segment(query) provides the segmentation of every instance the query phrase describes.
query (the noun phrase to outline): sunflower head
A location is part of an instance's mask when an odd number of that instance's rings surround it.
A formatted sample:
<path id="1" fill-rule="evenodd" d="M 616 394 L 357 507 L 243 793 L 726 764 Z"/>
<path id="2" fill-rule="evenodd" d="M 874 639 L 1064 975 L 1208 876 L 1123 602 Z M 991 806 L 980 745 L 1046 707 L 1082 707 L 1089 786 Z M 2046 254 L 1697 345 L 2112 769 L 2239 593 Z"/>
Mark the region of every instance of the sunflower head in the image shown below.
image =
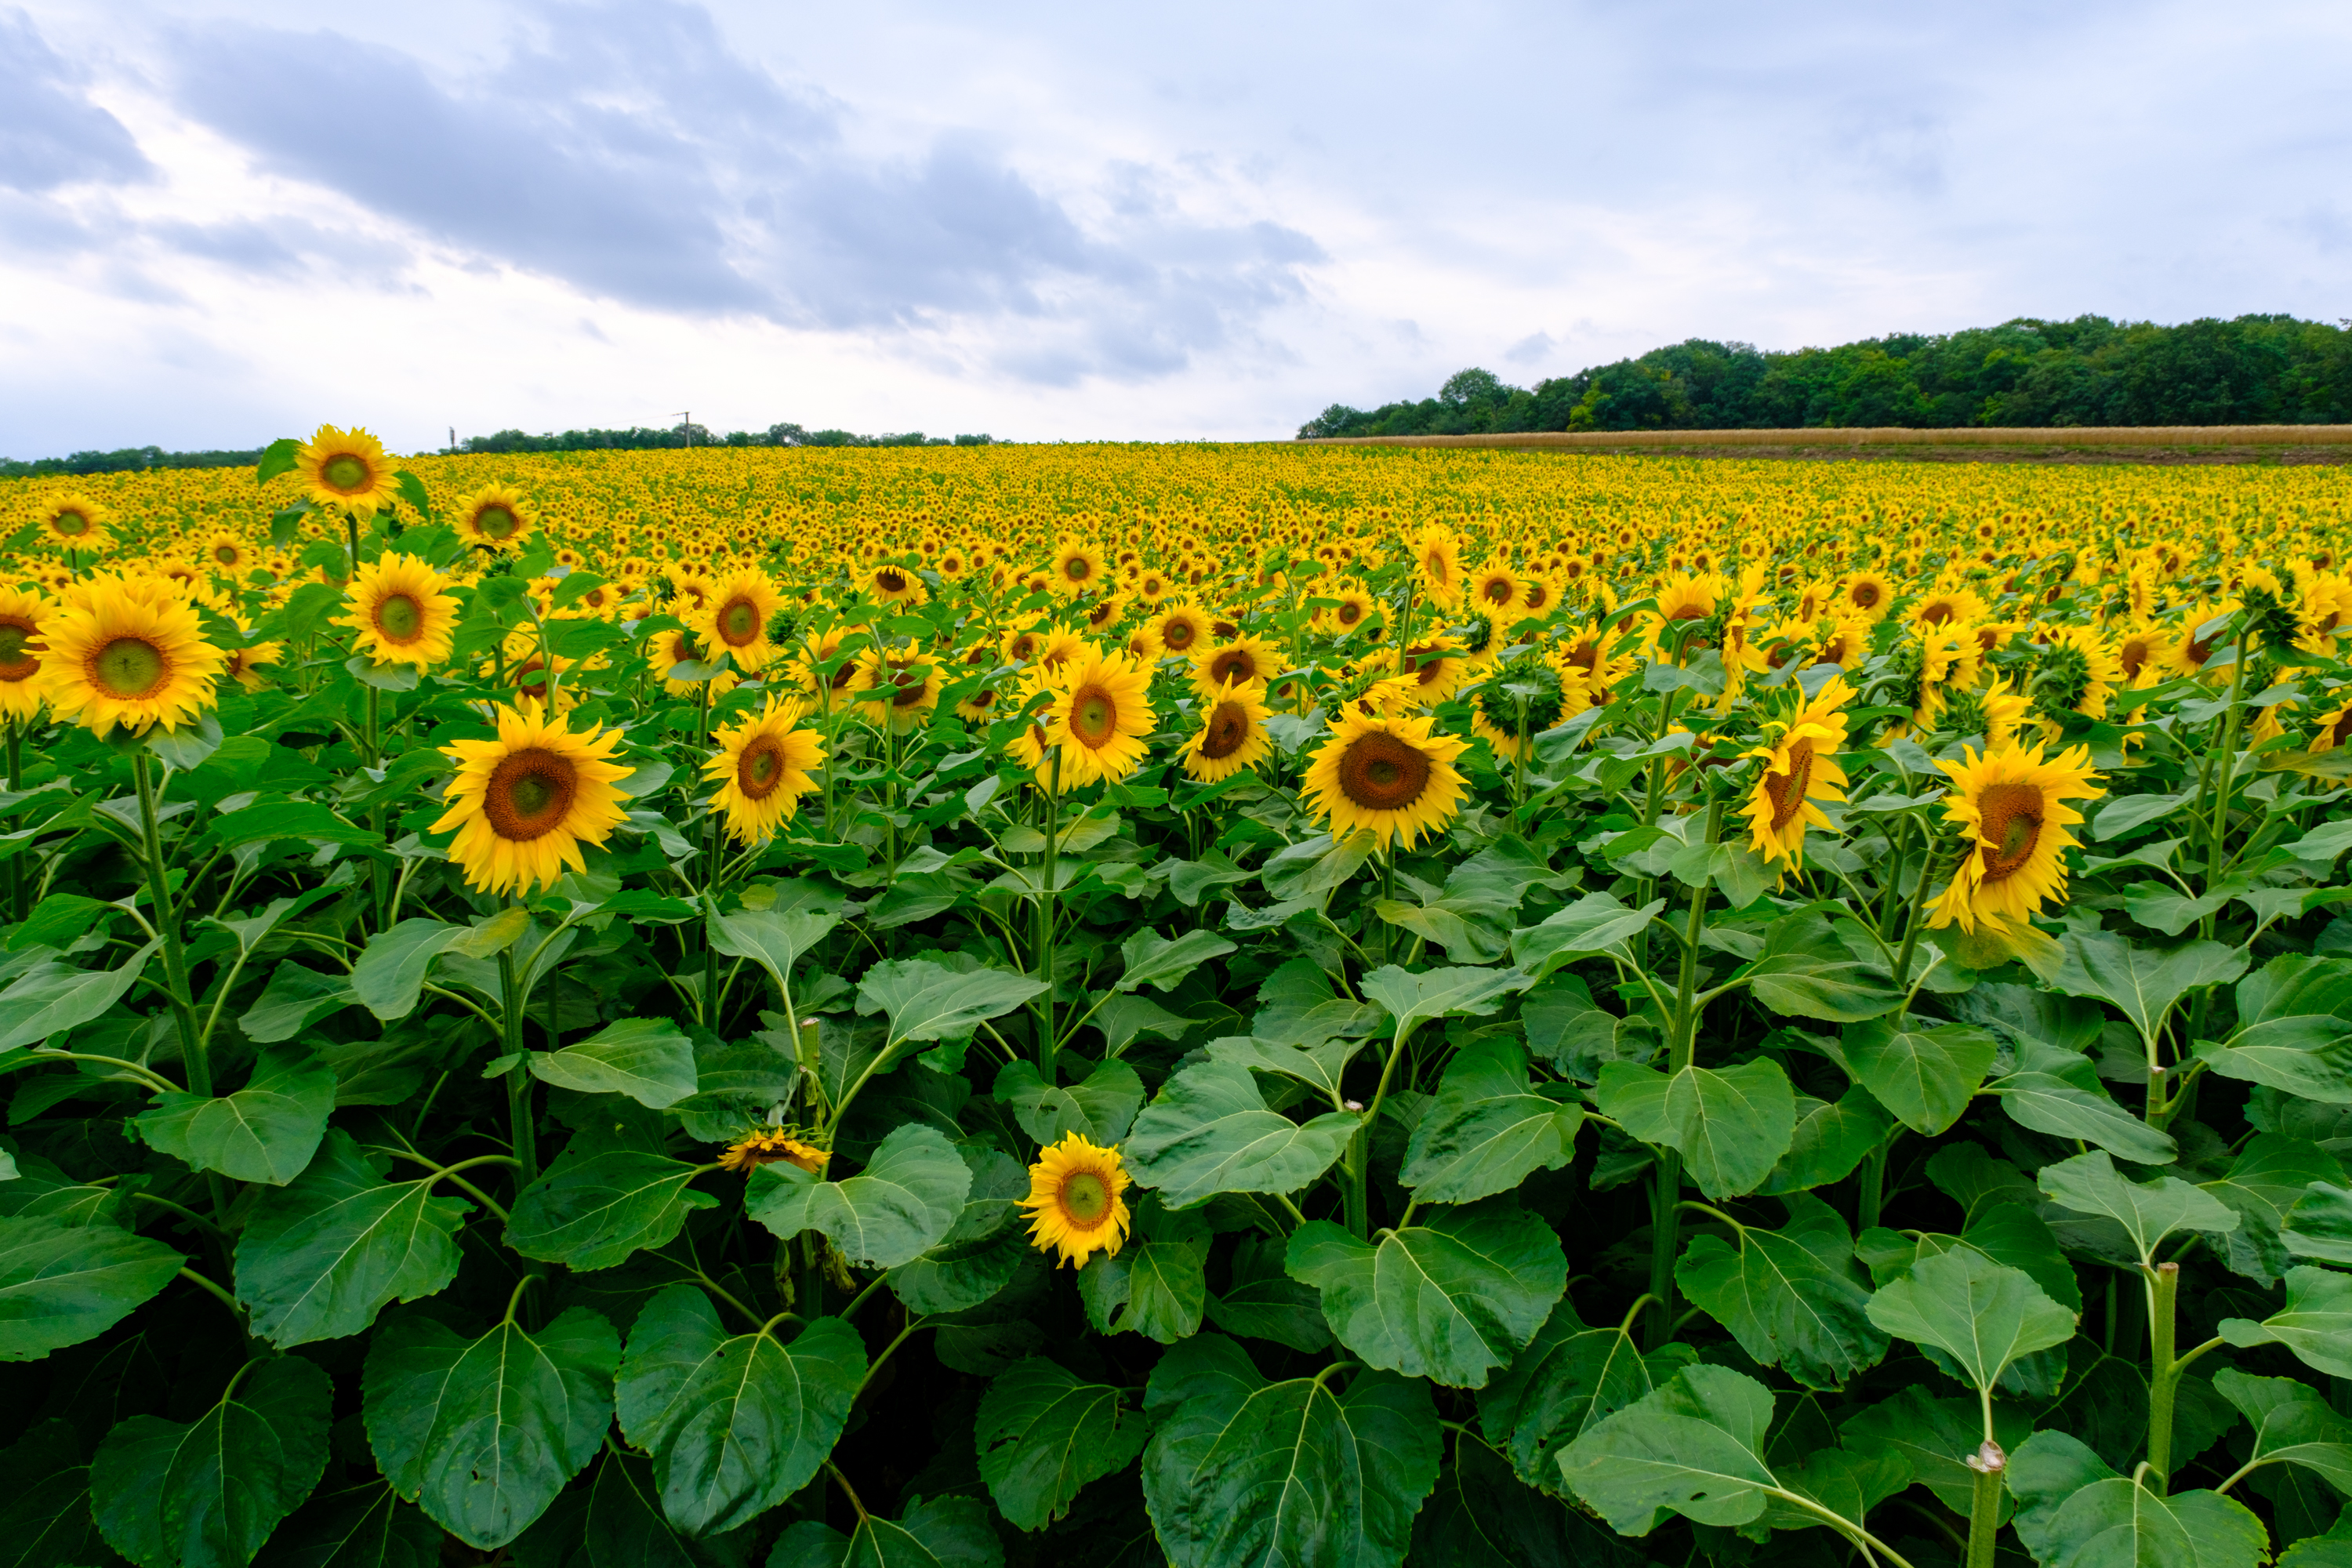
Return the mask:
<path id="1" fill-rule="evenodd" d="M 42 506 L 39 517 L 45 537 L 58 547 L 80 551 L 101 551 L 110 547 L 113 539 L 108 526 L 112 514 L 87 496 L 77 492 L 53 497 Z"/>
<path id="2" fill-rule="evenodd" d="M 37 593 L 0 586 L 0 719 L 21 720 L 37 717 L 44 701 L 37 679 L 42 661 L 36 642 L 39 623 L 48 605 Z"/>
<path id="3" fill-rule="evenodd" d="M 363 428 L 354 427 L 348 431 L 323 423 L 310 440 L 300 447 L 295 463 L 312 500 L 324 507 L 371 514 L 394 502 L 397 493 L 395 474 L 380 441 Z"/>
<path id="4" fill-rule="evenodd" d="M 1390 717 L 1363 713 L 1359 707 L 1345 710 L 1308 767 L 1305 784 L 1306 801 L 1316 816 L 1328 818 L 1335 837 L 1366 829 L 1384 843 L 1392 840 L 1409 847 L 1425 834 L 1434 833 L 1459 814 L 1466 783 L 1453 764 L 1467 746 L 1459 739 L 1433 733 L 1430 716 Z"/>
<path id="5" fill-rule="evenodd" d="M 1263 684 L 1226 682 L 1202 702 L 1202 729 L 1182 752 L 1182 764 L 1187 775 L 1204 783 L 1216 783 L 1254 766 L 1271 754 L 1272 745 L 1263 725 L 1269 713 Z"/>
<path id="6" fill-rule="evenodd" d="M 1115 1257 L 1124 1244 L 1132 1219 L 1123 1196 L 1130 1183 L 1118 1148 L 1096 1145 L 1074 1131 L 1045 1148 L 1030 1169 L 1030 1193 L 1018 1205 L 1030 1214 L 1032 1243 L 1040 1250 L 1058 1252 L 1060 1263 L 1082 1268 L 1096 1251 Z"/>
<path id="7" fill-rule="evenodd" d="M 159 724 L 167 731 L 195 719 L 215 702 L 215 684 L 226 662 L 224 653 L 205 639 L 196 611 L 157 580 L 143 582 L 101 579 L 69 602 L 50 605 L 38 623 L 38 684 L 58 718 L 103 732 L 118 726 L 138 732 Z"/>
<path id="8" fill-rule="evenodd" d="M 757 1128 L 730 1142 L 716 1162 L 723 1169 L 739 1172 L 748 1178 L 760 1165 L 784 1162 L 810 1173 L 821 1173 L 831 1159 L 831 1152 L 803 1141 L 793 1131 L 782 1128 Z"/>
<path id="9" fill-rule="evenodd" d="M 1971 933 L 1981 921 L 2005 926 L 2025 924 L 2049 899 L 2064 900 L 2067 879 L 2063 852 L 2077 842 L 2066 829 L 2084 818 L 2065 802 L 2094 798 L 2103 793 L 2085 748 L 2079 746 L 2046 762 L 2040 746 L 2010 746 L 1980 755 L 1969 747 L 1962 762 L 1940 762 L 1955 786 L 1944 804 L 1948 820 L 1961 828 L 1960 857 L 1951 883 L 1932 907 L 1931 924 L 1939 928 L 1955 922 Z"/>
<path id="10" fill-rule="evenodd" d="M 1076 659 L 1055 675 L 1055 695 L 1045 716 L 1047 744 L 1059 747 L 1060 787 L 1067 789 L 1100 781 L 1117 782 L 1133 772 L 1148 755 L 1145 741 L 1156 725 L 1156 717 L 1149 698 L 1149 676 L 1120 653 Z"/>
<path id="11" fill-rule="evenodd" d="M 459 602 L 443 591 L 447 582 L 424 559 L 391 552 L 360 567 L 348 592 L 349 613 L 335 622 L 354 631 L 353 647 L 380 664 L 429 668 L 450 656 Z"/>
<path id="12" fill-rule="evenodd" d="M 457 832 L 448 852 L 473 887 L 493 892 L 531 892 L 553 884 L 566 869 L 585 870 L 582 843 L 602 844 L 626 816 L 616 784 L 633 771 L 609 760 L 621 736 L 598 727 L 578 733 L 527 700 L 520 708 L 499 708 L 495 740 L 463 740 L 440 749 L 457 763 L 457 774 L 443 795 L 447 809 L 430 830 Z"/>
<path id="13" fill-rule="evenodd" d="M 538 525 L 537 513 L 520 491 L 506 486 L 493 484 L 460 500 L 454 521 L 458 533 L 477 547 L 508 552 L 518 551 Z"/>
<path id="14" fill-rule="evenodd" d="M 706 775 L 719 784 L 712 805 L 724 813 L 730 836 L 744 846 L 768 842 L 794 814 L 799 799 L 818 787 L 810 772 L 824 763 L 824 743 L 814 731 L 797 727 L 804 710 L 801 701 L 771 695 L 761 711 L 717 732 L 718 752 L 703 763 Z"/>

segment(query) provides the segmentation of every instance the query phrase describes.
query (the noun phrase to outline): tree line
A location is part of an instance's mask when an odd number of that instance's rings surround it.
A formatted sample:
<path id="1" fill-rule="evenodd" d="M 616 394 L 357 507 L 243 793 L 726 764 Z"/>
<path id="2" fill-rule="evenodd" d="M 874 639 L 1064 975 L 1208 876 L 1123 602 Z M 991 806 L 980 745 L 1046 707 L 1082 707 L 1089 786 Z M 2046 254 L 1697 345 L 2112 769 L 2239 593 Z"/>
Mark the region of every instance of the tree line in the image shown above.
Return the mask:
<path id="1" fill-rule="evenodd" d="M 1361 410 L 1337 403 L 1299 428 L 1298 437 L 1473 434 L 1559 430 L 2137 426 L 2352 423 L 2352 319 L 2334 325 L 2273 313 L 2165 325 L 2084 315 L 2063 322 L 2027 318 L 1948 334 L 1896 334 L 1831 347 L 1780 352 L 1697 338 L 1523 389 L 1477 367 L 1455 374 L 1433 397 Z"/>

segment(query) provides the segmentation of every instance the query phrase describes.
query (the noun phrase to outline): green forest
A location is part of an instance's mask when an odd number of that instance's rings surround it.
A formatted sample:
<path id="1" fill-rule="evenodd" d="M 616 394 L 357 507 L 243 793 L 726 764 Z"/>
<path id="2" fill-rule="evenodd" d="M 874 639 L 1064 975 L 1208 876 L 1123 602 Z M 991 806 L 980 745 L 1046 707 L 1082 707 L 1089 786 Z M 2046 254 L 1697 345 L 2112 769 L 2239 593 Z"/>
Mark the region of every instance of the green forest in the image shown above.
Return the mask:
<path id="1" fill-rule="evenodd" d="M 2250 315 L 2168 326 L 2085 315 L 2063 322 L 2026 318 L 1946 335 L 1896 334 L 1826 348 L 1766 352 L 1750 344 L 1695 339 L 1522 389 L 1476 367 L 1454 374 L 1434 397 L 1391 403 L 1368 411 L 1336 403 L 1298 430 L 1298 438 L 1553 431 L 1839 427 L 2018 427 L 2352 423 L 2352 330 L 2284 315 Z"/>

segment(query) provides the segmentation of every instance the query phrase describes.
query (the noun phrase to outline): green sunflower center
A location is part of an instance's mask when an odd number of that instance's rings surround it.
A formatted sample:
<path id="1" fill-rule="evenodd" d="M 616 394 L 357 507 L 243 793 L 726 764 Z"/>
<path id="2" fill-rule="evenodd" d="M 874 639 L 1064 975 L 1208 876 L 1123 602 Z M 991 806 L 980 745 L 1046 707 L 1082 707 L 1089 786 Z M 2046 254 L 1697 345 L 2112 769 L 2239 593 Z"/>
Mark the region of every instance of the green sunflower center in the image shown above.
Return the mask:
<path id="1" fill-rule="evenodd" d="M 347 494 L 356 492 L 365 488 L 370 476 L 368 465 L 360 457 L 351 454 L 339 454 L 327 461 L 322 468 L 322 476 L 330 487 Z"/>
<path id="2" fill-rule="evenodd" d="M 493 539 L 503 540 L 515 532 L 519 521 L 513 513 L 504 506 L 492 505 L 484 508 L 478 515 L 477 525 L 481 534 Z"/>
<path id="3" fill-rule="evenodd" d="M 1112 1200 L 1108 1185 L 1100 1176 L 1091 1172 L 1079 1172 L 1066 1178 L 1060 1190 L 1060 1205 L 1071 1220 L 1084 1226 L 1092 1226 L 1100 1223 L 1108 1214 Z"/>
<path id="4" fill-rule="evenodd" d="M 385 597 L 377 606 L 375 617 L 378 631 L 394 642 L 405 643 L 416 640 L 422 633 L 425 613 L 415 598 L 404 593 L 395 593 Z"/>
<path id="5" fill-rule="evenodd" d="M 90 663 L 93 681 L 111 698 L 132 699 L 145 696 L 163 680 L 168 668 L 163 654 L 155 645 L 141 637 L 119 637 L 107 644 Z"/>

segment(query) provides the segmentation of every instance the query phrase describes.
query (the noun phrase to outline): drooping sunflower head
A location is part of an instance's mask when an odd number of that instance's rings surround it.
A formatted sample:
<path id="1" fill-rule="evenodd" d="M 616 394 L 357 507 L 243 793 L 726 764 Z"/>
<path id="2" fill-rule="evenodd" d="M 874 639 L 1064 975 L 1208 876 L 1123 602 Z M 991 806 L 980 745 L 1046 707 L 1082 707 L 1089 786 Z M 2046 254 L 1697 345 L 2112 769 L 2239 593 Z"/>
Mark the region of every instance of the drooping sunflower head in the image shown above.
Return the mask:
<path id="1" fill-rule="evenodd" d="M 38 686 L 57 717 L 102 732 L 118 726 L 138 732 L 158 724 L 168 731 L 211 708 L 226 656 L 205 638 L 196 610 L 158 585 L 101 580 L 76 601 L 49 605 L 37 628 Z"/>
<path id="2" fill-rule="evenodd" d="M 882 605 L 918 606 L 929 602 L 929 591 L 916 569 L 897 563 L 886 561 L 872 567 L 866 574 L 862 585 L 871 598 Z"/>
<path id="3" fill-rule="evenodd" d="M 1453 764 L 1467 746 L 1460 739 L 1433 733 L 1430 716 L 1382 717 L 1346 710 L 1314 758 L 1306 775 L 1305 793 L 1311 813 L 1330 822 L 1335 837 L 1367 829 L 1382 842 L 1394 841 L 1409 847 L 1425 834 L 1434 833 L 1459 814 L 1466 783 Z"/>
<path id="4" fill-rule="evenodd" d="M 1764 745 L 1748 753 L 1763 761 L 1757 783 L 1742 810 L 1750 821 L 1752 847 L 1767 861 L 1786 860 L 1792 868 L 1801 868 L 1804 835 L 1808 826 L 1829 827 L 1832 823 L 1815 801 L 1843 801 L 1847 776 L 1833 757 L 1845 742 L 1848 723 L 1843 710 L 1853 694 L 1842 678 L 1833 678 L 1786 721 L 1767 721 Z"/>
<path id="5" fill-rule="evenodd" d="M 1117 782 L 1134 771 L 1149 754 L 1145 742 L 1157 721 L 1149 696 L 1150 676 L 1121 654 L 1108 654 L 1074 662 L 1056 675 L 1056 694 L 1045 715 L 1046 744 L 1059 748 L 1060 788 L 1068 789 L 1100 781 Z"/>
<path id="6" fill-rule="evenodd" d="M 2087 748 L 2078 746 L 2045 762 L 2040 746 L 2009 747 L 1980 755 L 1969 747 L 1961 762 L 1939 762 L 1954 785 L 1945 803 L 1946 818 L 1961 828 L 1961 857 L 1951 882 L 1932 907 L 1931 924 L 1941 927 L 1957 921 L 1966 932 L 1989 921 L 1998 925 L 2021 923 L 2038 912 L 2046 900 L 2065 898 L 2067 876 L 2063 852 L 2076 842 L 2066 828 L 2084 819 L 2066 801 L 2092 799 L 2104 793 L 2091 766 Z"/>
<path id="7" fill-rule="evenodd" d="M 1212 647 L 1196 658 L 1192 683 L 1195 695 L 1205 704 L 1212 694 L 1226 684 L 1245 685 L 1268 681 L 1282 672 L 1283 658 L 1276 646 L 1258 637 L 1244 636 Z"/>
<path id="8" fill-rule="evenodd" d="M 716 1161 L 722 1169 L 739 1172 L 748 1178 L 762 1163 L 788 1163 L 810 1173 L 821 1173 L 832 1157 L 830 1152 L 805 1142 L 791 1129 L 763 1127 L 751 1130 L 730 1143 Z"/>
<path id="9" fill-rule="evenodd" d="M 1032 1243 L 1040 1250 L 1058 1252 L 1058 1263 L 1082 1268 L 1097 1250 L 1115 1258 L 1126 1240 L 1131 1220 L 1123 1194 L 1131 1183 L 1117 1148 L 1096 1145 L 1074 1131 L 1045 1148 L 1030 1169 L 1030 1193 L 1018 1205 L 1030 1214 Z"/>
<path id="10" fill-rule="evenodd" d="M 517 551 L 537 528 L 538 517 L 534 508 L 520 490 L 495 483 L 459 500 L 455 515 L 455 525 L 460 535 L 477 547 L 509 552 Z"/>
<path id="11" fill-rule="evenodd" d="M 458 600 L 444 592 L 447 581 L 426 562 L 405 554 L 389 553 L 361 566 L 348 591 L 349 612 L 334 623 L 354 630 L 353 647 L 381 665 L 404 665 L 427 669 L 449 658 L 458 609 Z"/>
<path id="12" fill-rule="evenodd" d="M 456 775 L 444 795 L 446 809 L 431 832 L 457 831 L 448 857 L 462 868 L 470 886 L 495 893 L 533 891 L 552 885 L 567 869 L 585 870 L 581 844 L 602 844 L 626 816 L 616 783 L 633 771 L 609 760 L 621 736 L 600 726 L 576 733 L 531 701 L 497 710 L 498 735 L 492 740 L 463 740 L 440 749 L 457 763 Z"/>
<path id="13" fill-rule="evenodd" d="M 379 440 L 362 427 L 345 430 L 323 423 L 310 442 L 300 447 L 295 467 L 308 487 L 310 499 L 322 507 L 345 510 L 371 515 L 397 500 L 396 475 Z"/>
<path id="14" fill-rule="evenodd" d="M 42 505 L 39 516 L 45 537 L 56 545 L 72 550 L 96 552 L 110 548 L 113 539 L 108 525 L 112 517 L 109 510 L 81 493 L 77 492 L 53 497 Z"/>
<path id="15" fill-rule="evenodd" d="M 704 773 L 719 785 L 712 807 L 724 813 L 730 836 L 745 847 L 768 842 L 794 814 L 800 799 L 818 787 L 810 772 L 824 763 L 825 743 L 817 732 L 798 726 L 805 710 L 801 701 L 771 694 L 761 711 L 717 731 L 718 752 L 704 763 Z"/>
<path id="16" fill-rule="evenodd" d="M 1263 727 L 1269 711 L 1265 700 L 1265 689 L 1261 683 L 1235 683 L 1228 681 L 1202 702 L 1202 729 L 1182 752 L 1182 764 L 1188 776 L 1205 783 L 1218 783 L 1256 764 L 1272 753 L 1272 744 Z"/>

